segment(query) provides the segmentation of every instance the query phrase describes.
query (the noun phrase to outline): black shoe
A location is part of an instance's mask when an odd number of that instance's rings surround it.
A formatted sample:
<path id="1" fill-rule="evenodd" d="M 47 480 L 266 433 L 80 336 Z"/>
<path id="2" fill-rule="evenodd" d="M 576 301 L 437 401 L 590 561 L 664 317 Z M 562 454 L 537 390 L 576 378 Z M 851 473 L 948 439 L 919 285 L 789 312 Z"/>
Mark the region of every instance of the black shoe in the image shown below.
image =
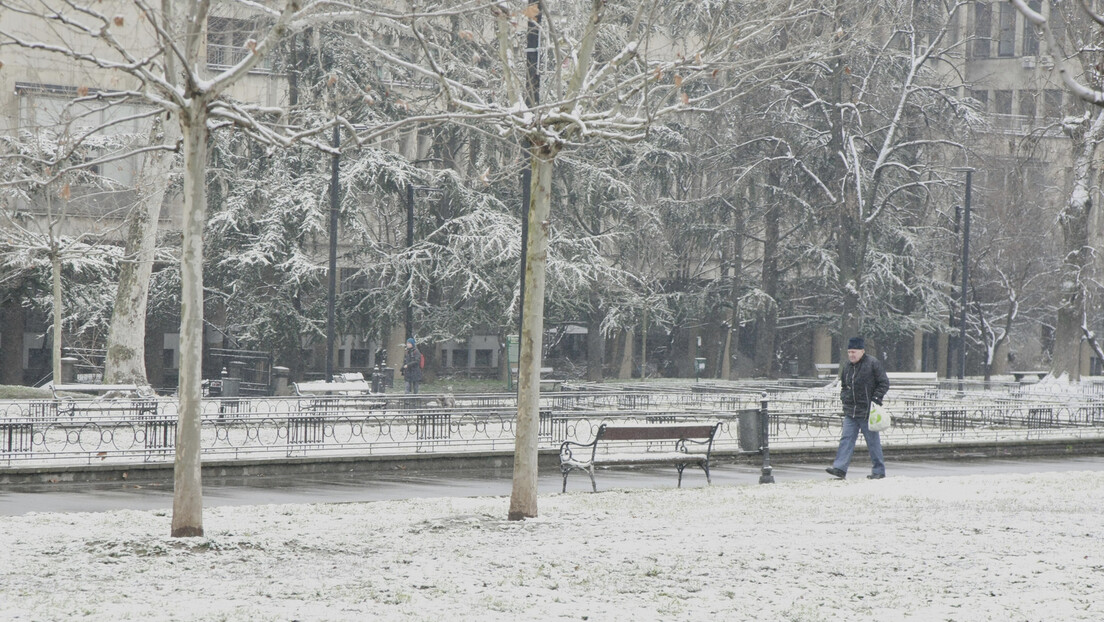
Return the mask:
<path id="1" fill-rule="evenodd" d="M 867 479 L 876 480 L 885 478 L 885 474 L 872 474 L 867 476 Z"/>
<path id="2" fill-rule="evenodd" d="M 838 469 L 834 467 L 830 467 L 826 469 L 826 472 L 837 478 L 842 479 L 846 478 L 846 472 L 842 470 Z"/>

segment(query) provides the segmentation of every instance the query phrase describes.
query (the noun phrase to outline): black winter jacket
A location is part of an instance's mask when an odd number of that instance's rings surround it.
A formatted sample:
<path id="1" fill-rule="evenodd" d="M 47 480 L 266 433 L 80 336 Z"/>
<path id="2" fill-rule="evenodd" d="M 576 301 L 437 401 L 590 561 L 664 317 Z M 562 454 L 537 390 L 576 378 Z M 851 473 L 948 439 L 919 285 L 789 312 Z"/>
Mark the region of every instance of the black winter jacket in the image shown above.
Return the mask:
<path id="1" fill-rule="evenodd" d="M 844 414 L 851 417 L 868 417 L 871 402 L 881 404 L 889 388 L 888 378 L 882 362 L 869 354 L 865 354 L 855 365 L 847 361 L 840 374 L 841 386 L 841 398 Z"/>
<path id="2" fill-rule="evenodd" d="M 423 370 L 421 366 L 421 352 L 416 346 L 405 350 L 401 373 L 407 381 L 421 382 L 423 379 Z"/>

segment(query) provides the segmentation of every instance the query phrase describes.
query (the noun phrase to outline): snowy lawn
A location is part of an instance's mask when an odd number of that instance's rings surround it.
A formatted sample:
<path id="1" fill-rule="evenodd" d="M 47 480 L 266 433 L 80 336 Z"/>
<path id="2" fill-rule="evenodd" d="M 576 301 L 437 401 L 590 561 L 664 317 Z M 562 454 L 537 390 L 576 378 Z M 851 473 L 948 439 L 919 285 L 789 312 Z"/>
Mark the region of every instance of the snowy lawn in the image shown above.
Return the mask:
<path id="1" fill-rule="evenodd" d="M 973 621 L 1104 621 L 1104 472 L 801 482 L 766 485 L 556 494 L 540 498 L 540 519 L 506 522 L 507 498 L 445 498 L 341 504 L 218 507 L 205 512 L 206 538 L 171 539 L 168 511 L 24 515 L 0 519 L 0 620 L 588 620 Z M 881 536 L 865 536 L 874 525 L 882 525 Z"/>

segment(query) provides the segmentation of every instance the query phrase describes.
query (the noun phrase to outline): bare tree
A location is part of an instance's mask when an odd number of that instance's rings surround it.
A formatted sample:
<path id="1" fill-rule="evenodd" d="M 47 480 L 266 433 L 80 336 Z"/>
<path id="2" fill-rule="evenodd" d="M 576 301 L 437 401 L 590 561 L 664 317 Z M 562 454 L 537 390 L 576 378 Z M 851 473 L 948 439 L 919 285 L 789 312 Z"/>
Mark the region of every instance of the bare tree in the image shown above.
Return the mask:
<path id="1" fill-rule="evenodd" d="M 1028 21 L 1042 29 L 1049 48 L 1056 58 L 1056 69 L 1067 88 L 1079 98 L 1097 107 L 1096 111 L 1064 119 L 1062 128 L 1070 138 L 1071 172 L 1069 195 L 1057 219 L 1063 236 L 1061 282 L 1051 372 L 1054 376 L 1065 375 L 1075 381 L 1080 380 L 1080 355 L 1082 338 L 1093 335 L 1087 324 L 1087 290 L 1094 281 L 1095 250 L 1090 243 L 1090 218 L 1094 185 L 1098 175 L 1095 160 L 1099 145 L 1104 139 L 1104 90 L 1100 86 L 1104 73 L 1098 62 L 1099 50 L 1104 39 L 1104 17 L 1094 11 L 1085 0 L 1064 3 L 1053 1 L 1048 3 L 1048 18 L 1031 8 L 1025 0 L 1011 0 Z"/>
<path id="2" fill-rule="evenodd" d="M 18 134 L 7 137 L 0 153 L 0 168 L 4 173 L 0 188 L 4 198 L 0 215 L 8 254 L 17 258 L 10 265 L 39 253 L 47 257 L 51 268 L 52 372 L 55 384 L 61 382 L 61 358 L 65 320 L 63 289 L 63 265 L 109 261 L 110 249 L 96 246 L 99 236 L 92 231 L 111 236 L 110 212 L 127 208 L 126 195 L 118 183 L 99 172 L 101 168 L 123 160 L 136 151 L 135 136 L 121 128 L 149 115 L 140 113 L 129 116 L 117 110 L 127 99 L 90 92 L 84 87 L 68 93 L 72 98 L 54 97 L 38 99 L 34 93 L 24 95 L 34 101 Z M 19 268 L 9 276 L 17 278 Z"/>
<path id="3" fill-rule="evenodd" d="M 739 9 L 711 3 L 671 5 L 657 1 L 630 3 L 595 0 L 584 3 L 563 3 L 553 11 L 547 2 L 532 2 L 512 11 L 516 3 L 496 2 L 489 7 L 495 19 L 495 32 L 476 24 L 464 37 L 485 42 L 480 58 L 497 60 L 487 64 L 481 81 L 494 89 L 473 88 L 473 80 L 452 80 L 444 68 L 455 62 L 445 38 L 435 39 L 430 20 L 406 22 L 405 34 L 422 43 L 420 59 L 412 60 L 390 52 L 371 39 L 364 42 L 398 67 L 438 83 L 444 108 L 462 111 L 470 118 L 493 120 L 500 133 L 518 136 L 530 147 L 530 175 L 526 261 L 514 475 L 509 518 L 536 517 L 537 427 L 547 247 L 551 224 L 552 170 L 560 154 L 576 144 L 605 141 L 634 141 L 643 138 L 654 120 L 701 107 L 721 106 L 792 60 L 796 55 L 771 53 L 778 46 L 763 47 L 785 23 L 801 20 L 815 3 L 764 0 Z M 548 72 L 538 99 L 526 96 L 527 65 L 519 52 L 520 34 L 532 26 L 538 30 Z M 678 22 L 694 24 L 690 36 L 672 37 L 669 28 Z"/>
<path id="4" fill-rule="evenodd" d="M 203 71 L 206 27 L 213 10 L 211 1 L 177 2 L 166 0 L 156 7 L 137 0 L 131 5 L 108 6 L 74 0 L 4 0 L 0 6 L 9 15 L 0 26 L 0 45 L 58 56 L 107 75 L 124 76 L 135 86 L 120 93 L 147 102 L 170 116 L 180 129 L 184 162 L 183 205 L 183 239 L 181 253 L 182 306 L 179 415 L 174 472 L 173 536 L 197 536 L 203 534 L 200 446 L 201 366 L 203 323 L 203 232 L 206 210 L 205 174 L 209 128 L 235 125 L 257 138 L 282 146 L 299 139 L 329 151 L 329 147 L 313 137 L 326 128 L 301 129 L 266 125 L 279 110 L 233 101 L 226 93 L 252 70 L 295 21 L 318 13 L 317 3 L 307 0 L 288 0 L 271 7 L 242 1 L 238 7 L 257 19 L 257 35 L 246 43 L 247 54 L 224 71 L 210 77 Z"/>
<path id="5" fill-rule="evenodd" d="M 104 382 L 109 384 L 120 383 L 148 386 L 145 357 L 146 315 L 150 276 L 152 272 L 155 258 L 159 218 L 170 181 L 174 153 L 165 149 L 155 149 L 159 146 L 175 149 L 177 132 L 175 124 L 166 124 L 161 113 L 152 118 L 147 146 L 156 147 L 149 151 L 144 159 L 135 185 L 138 195 L 136 204 L 128 216 L 125 256 L 121 268 L 104 361 Z"/>

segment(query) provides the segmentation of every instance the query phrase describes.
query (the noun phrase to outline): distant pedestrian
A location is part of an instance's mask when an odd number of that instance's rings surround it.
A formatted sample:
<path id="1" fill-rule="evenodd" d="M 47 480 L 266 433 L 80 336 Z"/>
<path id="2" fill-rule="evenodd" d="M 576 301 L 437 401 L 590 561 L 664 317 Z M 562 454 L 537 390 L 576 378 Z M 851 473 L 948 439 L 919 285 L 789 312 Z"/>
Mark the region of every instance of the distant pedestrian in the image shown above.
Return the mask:
<path id="1" fill-rule="evenodd" d="M 829 474 L 841 479 L 845 478 L 851 461 L 858 435 L 861 431 L 866 442 L 872 463 L 872 473 L 866 477 L 870 479 L 881 479 L 885 477 L 885 467 L 879 432 L 870 431 L 868 420 L 871 402 L 880 405 L 890 387 L 883 363 L 876 358 L 865 353 L 865 346 L 863 337 L 853 337 L 848 341 L 847 354 L 848 361 L 842 368 L 840 374 L 843 413 L 842 432 L 837 454 L 832 466 L 826 469 Z"/>
<path id="2" fill-rule="evenodd" d="M 424 361 L 422 355 L 416 345 L 414 338 L 408 338 L 405 347 L 405 352 L 401 372 L 405 380 L 406 386 L 406 393 L 418 394 L 419 386 L 423 378 L 423 369 Z"/>

